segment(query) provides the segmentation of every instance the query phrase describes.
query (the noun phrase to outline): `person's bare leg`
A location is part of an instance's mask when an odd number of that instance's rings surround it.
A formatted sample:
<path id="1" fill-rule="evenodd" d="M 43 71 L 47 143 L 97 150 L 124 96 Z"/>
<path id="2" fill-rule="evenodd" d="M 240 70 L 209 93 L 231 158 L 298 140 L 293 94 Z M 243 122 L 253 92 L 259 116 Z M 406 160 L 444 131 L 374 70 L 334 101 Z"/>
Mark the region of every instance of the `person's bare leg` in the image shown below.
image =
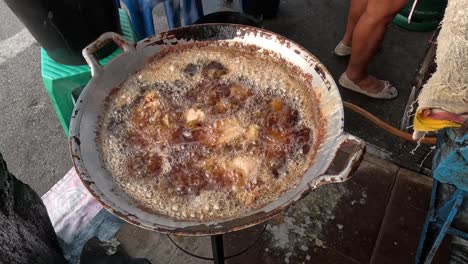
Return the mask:
<path id="1" fill-rule="evenodd" d="M 384 87 L 383 82 L 369 75 L 367 71 L 368 64 L 373 57 L 384 36 L 387 26 L 399 10 L 404 7 L 408 0 L 369 0 L 365 12 L 363 13 L 355 27 L 352 39 L 352 54 L 346 72 L 347 77 L 362 89 L 368 92 L 377 93 L 381 91 Z"/>
<path id="2" fill-rule="evenodd" d="M 365 12 L 367 4 L 368 4 L 368 0 L 351 0 L 349 9 L 348 14 L 346 29 L 345 33 L 342 39 L 343 44 L 347 46 L 351 46 L 352 42 L 352 38 L 355 27 L 359 19 L 364 12 Z"/>

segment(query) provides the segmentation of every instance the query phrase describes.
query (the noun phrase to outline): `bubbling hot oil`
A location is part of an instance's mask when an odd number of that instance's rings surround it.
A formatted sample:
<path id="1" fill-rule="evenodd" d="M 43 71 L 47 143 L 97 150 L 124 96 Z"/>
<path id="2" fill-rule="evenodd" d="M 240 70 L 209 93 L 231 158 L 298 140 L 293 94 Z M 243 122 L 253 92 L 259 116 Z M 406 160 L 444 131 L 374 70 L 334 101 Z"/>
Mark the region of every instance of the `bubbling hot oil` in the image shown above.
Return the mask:
<path id="1" fill-rule="evenodd" d="M 173 52 L 148 65 L 125 81 L 117 91 L 106 99 L 106 109 L 100 119 L 98 139 L 102 159 L 114 178 L 116 185 L 136 200 L 146 210 L 178 219 L 195 220 L 228 218 L 262 206 L 278 197 L 283 192 L 296 184 L 312 159 L 313 152 L 314 124 L 304 111 L 304 101 L 299 90 L 307 88 L 283 67 L 276 65 L 272 59 L 256 55 L 256 59 L 252 61 L 252 54 L 239 57 L 235 48 L 201 47 L 186 51 Z M 265 71 L 259 72 L 259 67 Z"/>

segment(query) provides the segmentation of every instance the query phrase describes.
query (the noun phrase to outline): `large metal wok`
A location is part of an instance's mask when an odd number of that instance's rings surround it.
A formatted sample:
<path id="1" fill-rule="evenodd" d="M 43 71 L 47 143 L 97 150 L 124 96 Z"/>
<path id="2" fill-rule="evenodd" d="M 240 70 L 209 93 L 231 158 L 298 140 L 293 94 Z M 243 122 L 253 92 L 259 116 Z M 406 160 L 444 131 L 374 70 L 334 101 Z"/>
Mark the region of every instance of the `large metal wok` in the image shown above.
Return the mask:
<path id="1" fill-rule="evenodd" d="M 83 54 L 92 70 L 92 78 L 81 94 L 75 107 L 70 126 L 70 144 L 73 163 L 85 186 L 92 194 L 108 210 L 126 221 L 144 228 L 161 232 L 188 235 L 207 235 L 220 234 L 245 228 L 265 221 L 278 214 L 296 202 L 314 188 L 327 183 L 344 181 L 348 179 L 361 160 L 365 147 L 362 141 L 343 132 L 343 121 L 344 117 L 341 97 L 332 77 L 318 59 L 301 46 L 277 34 L 261 29 L 245 26 L 229 24 L 210 24 L 181 28 L 148 38 L 135 44 L 129 42 L 116 33 L 106 33 L 83 50 Z M 162 46 L 178 45 L 178 43 L 208 41 L 233 42 L 256 45 L 280 56 L 305 74 L 312 77 L 312 85 L 318 96 L 319 102 L 317 106 L 323 117 L 321 126 L 324 130 L 324 136 L 315 156 L 315 161 L 294 188 L 288 190 L 275 200 L 258 209 L 247 212 L 240 217 L 215 221 L 198 222 L 177 220 L 160 215 L 150 213 L 139 208 L 126 194 L 113 184 L 113 178 L 100 160 L 95 140 L 98 117 L 104 109 L 104 101 L 108 94 L 131 74 L 144 65 L 146 60 L 158 53 Z M 345 163 L 344 170 L 333 175 L 325 175 L 340 147 L 354 143 L 356 148 Z M 93 55 L 97 50 L 112 40 L 124 51 L 105 66 L 101 66 Z"/>

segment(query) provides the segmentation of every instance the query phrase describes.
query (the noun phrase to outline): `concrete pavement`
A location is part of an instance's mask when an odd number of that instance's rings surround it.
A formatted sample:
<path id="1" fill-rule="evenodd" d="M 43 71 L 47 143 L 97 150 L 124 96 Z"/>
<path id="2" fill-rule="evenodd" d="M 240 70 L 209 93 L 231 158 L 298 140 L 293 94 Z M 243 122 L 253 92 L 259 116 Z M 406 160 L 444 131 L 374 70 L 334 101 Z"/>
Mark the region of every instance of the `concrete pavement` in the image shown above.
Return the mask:
<path id="1" fill-rule="evenodd" d="M 30 185 L 40 196 L 44 193 L 58 181 L 71 167 L 71 162 L 69 157 L 66 139 L 42 83 L 40 64 L 40 45 L 35 41 L 30 41 L 27 34 L 23 31 L 24 27 L 2 0 L 0 0 L 0 44 L 1 49 L 0 56 L 7 54 L 4 62 L 0 57 L 0 151 L 3 155 L 11 172 L 24 182 Z M 16 43 L 7 47 L 1 44 L 6 42 Z"/>

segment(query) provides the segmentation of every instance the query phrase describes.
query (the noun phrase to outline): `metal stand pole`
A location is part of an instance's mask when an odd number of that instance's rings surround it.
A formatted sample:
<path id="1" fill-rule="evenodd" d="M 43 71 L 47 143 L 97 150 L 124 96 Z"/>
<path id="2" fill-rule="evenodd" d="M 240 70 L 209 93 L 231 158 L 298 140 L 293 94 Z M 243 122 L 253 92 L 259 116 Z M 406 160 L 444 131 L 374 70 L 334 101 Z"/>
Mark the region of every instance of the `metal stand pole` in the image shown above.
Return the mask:
<path id="1" fill-rule="evenodd" d="M 223 235 L 221 234 L 222 235 L 217 235 L 211 236 L 212 251 L 213 255 L 213 259 L 215 264 L 224 264 L 224 252 L 223 239 Z"/>
<path id="2" fill-rule="evenodd" d="M 218 264 L 223 264 L 224 260 L 228 259 L 233 258 L 242 254 L 248 250 L 257 243 L 264 233 L 266 229 L 267 225 L 265 223 L 261 232 L 254 241 L 245 247 L 240 251 L 234 254 L 228 256 L 224 256 L 223 235 L 219 235 L 211 236 L 211 240 L 213 253 L 213 258 L 197 255 L 185 249 L 173 240 L 170 235 L 167 235 L 168 238 L 174 246 L 175 246 L 180 250 L 189 255 L 196 258 L 206 260 L 213 261 Z"/>

